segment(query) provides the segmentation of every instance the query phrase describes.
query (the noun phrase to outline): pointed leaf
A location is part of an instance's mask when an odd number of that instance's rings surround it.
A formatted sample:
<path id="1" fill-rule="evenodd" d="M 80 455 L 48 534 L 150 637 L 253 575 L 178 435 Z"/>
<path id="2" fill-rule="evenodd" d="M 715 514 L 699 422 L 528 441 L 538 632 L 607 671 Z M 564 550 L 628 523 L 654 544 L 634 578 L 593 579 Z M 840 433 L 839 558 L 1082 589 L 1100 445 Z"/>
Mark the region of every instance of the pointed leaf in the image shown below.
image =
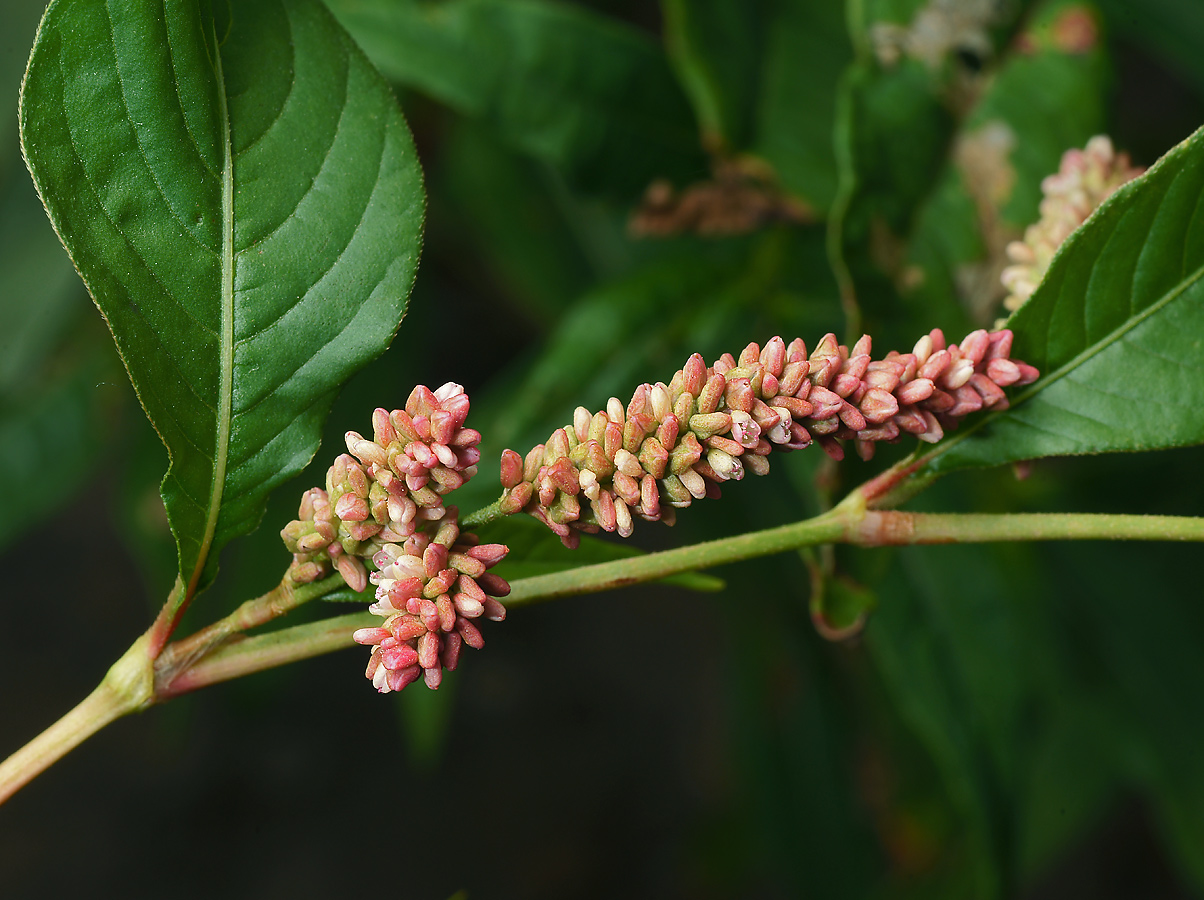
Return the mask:
<path id="1" fill-rule="evenodd" d="M 21 126 L 26 157 L 49 214 L 113 333 L 140 400 L 172 456 L 162 491 L 179 551 L 179 574 L 190 595 L 213 574 L 216 549 L 257 525 L 268 491 L 301 469 L 317 449 L 321 424 L 336 389 L 349 375 L 385 349 L 400 321 L 416 264 L 423 206 L 421 178 L 411 140 L 390 91 L 323 6 L 311 0 L 252 0 L 232 5 L 229 21 L 210 18 L 207 3 L 175 2 L 162 6 L 112 0 L 74 0 L 51 4 L 40 27 L 22 94 Z"/>
<path id="2" fill-rule="evenodd" d="M 1145 175 L 1119 190 L 1063 247 L 1036 293 L 1009 321 L 1016 335 L 1014 355 L 1040 368 L 1043 378 L 1014 397 L 1012 409 L 985 417 L 929 454 L 933 471 L 1000 464 L 1037 457 L 1168 448 L 1204 442 L 1204 365 L 1201 361 L 1204 314 L 1204 133 L 1202 129 L 1172 150 Z"/>

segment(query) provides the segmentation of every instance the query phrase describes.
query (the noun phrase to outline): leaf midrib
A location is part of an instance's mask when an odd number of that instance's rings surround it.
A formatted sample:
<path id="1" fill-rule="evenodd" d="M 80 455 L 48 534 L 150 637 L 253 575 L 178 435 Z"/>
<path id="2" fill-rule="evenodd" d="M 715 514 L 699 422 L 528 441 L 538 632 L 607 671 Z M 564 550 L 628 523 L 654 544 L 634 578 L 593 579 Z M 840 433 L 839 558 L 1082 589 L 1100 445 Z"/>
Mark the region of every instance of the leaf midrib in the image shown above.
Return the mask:
<path id="1" fill-rule="evenodd" d="M 222 128 L 221 214 L 220 285 L 219 384 L 218 389 L 216 442 L 213 459 L 214 465 L 205 527 L 194 569 L 190 577 L 185 597 L 185 603 L 194 595 L 203 573 L 216 530 L 223 497 L 231 434 L 233 393 L 232 386 L 234 341 L 233 336 L 234 277 L 233 272 L 234 221 L 233 198 L 233 157 L 227 96 L 222 67 L 220 43 L 214 26 L 212 31 L 214 51 L 214 67 L 220 120 Z"/>

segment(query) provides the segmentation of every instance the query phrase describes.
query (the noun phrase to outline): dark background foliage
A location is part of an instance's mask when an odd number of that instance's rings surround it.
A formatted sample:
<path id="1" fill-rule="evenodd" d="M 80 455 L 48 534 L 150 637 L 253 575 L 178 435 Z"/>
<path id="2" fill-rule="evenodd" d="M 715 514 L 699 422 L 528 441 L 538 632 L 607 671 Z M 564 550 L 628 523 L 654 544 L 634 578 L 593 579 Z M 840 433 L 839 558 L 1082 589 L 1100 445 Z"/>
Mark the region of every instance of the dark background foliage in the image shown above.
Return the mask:
<path id="1" fill-rule="evenodd" d="M 1070 544 L 838 551 L 841 585 L 878 603 L 864 635 L 844 645 L 824 642 L 809 623 L 807 568 L 793 555 L 724 569 L 720 595 L 650 587 L 516 611 L 439 691 L 377 697 L 360 675 L 364 653 L 353 650 L 211 689 L 107 728 L 0 809 L 0 892 L 5 896 L 319 897 L 354 892 L 437 899 L 466 888 L 472 897 L 1204 897 L 1204 626 L 1193 550 L 1182 546 Z M 1026 3 L 930 2 L 957 26 L 933 58 L 879 59 L 923 4 L 864 0 L 861 19 L 825 0 L 576 4 L 445 0 L 438 15 L 414 4 L 341 0 L 333 8 L 397 88 L 426 172 L 429 210 L 423 258 L 408 316 L 391 351 L 352 380 L 337 401 L 317 463 L 275 496 L 262 528 L 223 553 L 221 578 L 190 614 L 187 628 L 271 586 L 288 560 L 275 534 L 348 428 L 364 429 L 374 405 L 400 406 L 413 383 L 463 382 L 475 401 L 470 423 L 486 434 L 485 462 L 462 507 L 492 500 L 501 448 L 527 449 L 583 404 L 594 408 L 645 380 L 665 379 L 696 349 L 710 358 L 777 333 L 814 340 L 845 322 L 826 246 L 829 219 L 842 216 L 843 256 L 879 353 L 940 325 L 954 338 L 997 315 L 990 273 L 1002 240 L 1036 218 L 1039 182 L 1065 149 L 1103 131 L 1147 165 L 1204 121 L 1204 13 L 1193 0 Z M 84 696 L 150 619 L 173 578 L 175 554 L 157 492 L 167 459 L 134 399 L 103 326 L 61 252 L 28 184 L 10 115 L 0 137 L 0 443 L 9 513 L 0 523 L 9 575 L 0 614 L 4 747 L 15 748 Z M 1202 453 L 1195 449 L 1039 462 L 1024 482 L 1002 469 L 950 475 L 912 504 L 928 510 L 1200 513 Z M 818 509 L 817 476 L 850 488 L 882 466 L 851 460 L 834 475 L 811 450 L 690 509 L 672 531 L 645 525 L 634 538 L 646 550 L 793 520 Z M 727 236 L 632 237 L 627 225 L 651 180 L 667 178 L 678 192 L 722 176 L 725 166 L 765 174 L 796 204 Z M 1003 201 L 984 207 L 982 179 L 956 153 L 998 120 L 1013 131 L 1014 186 Z M 36 2 L 4 5 L 2 65 L 12 100 L 40 9 Z M 1100 29 L 1078 44 L 1057 29 L 1081 9 Z"/>

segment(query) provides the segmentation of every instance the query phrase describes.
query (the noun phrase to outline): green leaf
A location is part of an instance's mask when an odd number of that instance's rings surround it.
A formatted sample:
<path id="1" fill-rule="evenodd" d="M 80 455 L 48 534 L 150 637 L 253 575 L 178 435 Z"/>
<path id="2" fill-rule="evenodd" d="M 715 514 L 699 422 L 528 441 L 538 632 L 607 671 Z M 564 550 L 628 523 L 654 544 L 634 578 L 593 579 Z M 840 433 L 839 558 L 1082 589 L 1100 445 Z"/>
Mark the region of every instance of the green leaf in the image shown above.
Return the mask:
<path id="1" fill-rule="evenodd" d="M 442 238 L 454 243 L 452 251 L 482 256 L 508 296 L 536 327 L 553 324 L 573 298 L 583 293 L 596 278 L 595 266 L 584 252 L 580 223 L 573 220 L 552 195 L 555 178 L 546 165 L 510 150 L 475 120 L 462 120 L 445 135 L 442 164 L 432 176 L 431 193 L 442 197 L 450 212 L 446 234 L 430 235 L 432 244 Z"/>
<path id="2" fill-rule="evenodd" d="M 1016 881 L 1014 835 L 1015 747 L 1022 738 L 1024 702 L 1029 672 L 1014 665 L 1025 647 L 1024 622 L 1017 607 L 1001 589 L 1002 580 L 982 576 L 991 570 L 980 548 L 909 549 L 897 555 L 896 565 L 878 587 L 882 605 L 866 631 L 866 642 L 899 714 L 925 745 L 943 776 L 950 800 L 962 821 L 962 849 L 977 875 L 975 897 L 1010 897 L 1008 886 Z"/>
<path id="3" fill-rule="evenodd" d="M 1198 663 L 1200 643 L 1204 638 L 1204 613 L 1190 599 L 1198 594 L 1198 577 L 1185 562 L 1184 548 L 1169 544 L 1145 546 L 1138 553 L 1099 553 L 1082 544 L 1059 545 L 1051 592 L 1065 607 L 1065 617 L 1074 623 L 1073 644 L 1091 664 L 1082 681 L 1109 700 L 1115 720 L 1114 731 L 1093 753 L 1112 745 L 1130 780 L 1143 786 L 1165 836 L 1165 847 L 1199 891 L 1204 885 L 1204 860 L 1198 850 L 1204 843 L 1204 771 L 1198 750 L 1204 740 L 1204 723 L 1198 714 L 1204 674 Z M 1198 509 L 1200 491 L 1193 485 L 1185 490 Z M 1152 590 L 1149 572 L 1166 573 Z"/>
<path id="4" fill-rule="evenodd" d="M 938 473 L 968 466 L 989 466 L 1038 457 L 1167 448 L 1204 442 L 1204 367 L 1202 363 L 1204 298 L 1204 133 L 1203 129 L 1173 149 L 1142 177 L 1123 187 L 1065 243 L 1035 294 L 1008 322 L 1016 334 L 1014 355 L 1040 368 L 1043 378 L 1013 397 L 1011 410 L 988 415 L 929 453 L 928 466 Z"/>
<path id="5" fill-rule="evenodd" d="M 536 0 L 452 0 L 438 4 L 405 0 L 337 0 L 330 5 L 388 78 L 435 98 L 460 113 L 487 122 L 509 145 L 558 167 L 575 185 L 629 195 L 661 176 L 695 177 L 705 166 L 692 113 L 659 48 L 649 35 L 580 7 Z"/>
<path id="6" fill-rule="evenodd" d="M 677 251 L 639 268 L 624 277 L 597 285 L 569 308 L 548 337 L 542 352 L 517 384 L 505 389 L 504 408 L 481 432 L 505 447 L 532 438 L 526 446 L 544 440 L 553 429 L 569 421 L 577 404 L 599 409 L 611 395 L 627 398 L 638 383 L 669 378 L 698 347 L 698 330 L 720 315 L 728 329 L 737 310 L 765 290 L 761 273 L 733 274 L 732 263 L 744 254 L 730 252 L 733 248 L 712 246 L 707 259 L 698 258 L 698 244 L 690 243 Z M 682 303 L 684 297 L 692 298 L 689 306 Z"/>
<path id="7" fill-rule="evenodd" d="M 402 318 L 417 259 L 423 207 L 421 177 L 411 140 L 389 89 L 323 7 L 312 0 L 259 0 L 234 4 L 229 21 L 212 19 L 196 2 L 169 9 L 110 0 L 74 0 L 51 4 L 38 32 L 22 97 L 21 124 L 25 155 L 49 214 L 111 329 L 142 404 L 169 451 L 171 462 L 162 491 L 179 552 L 179 575 L 190 596 L 215 573 L 216 551 L 232 538 L 256 527 L 269 491 L 301 469 L 316 451 L 321 425 L 341 381 L 385 349 Z"/>

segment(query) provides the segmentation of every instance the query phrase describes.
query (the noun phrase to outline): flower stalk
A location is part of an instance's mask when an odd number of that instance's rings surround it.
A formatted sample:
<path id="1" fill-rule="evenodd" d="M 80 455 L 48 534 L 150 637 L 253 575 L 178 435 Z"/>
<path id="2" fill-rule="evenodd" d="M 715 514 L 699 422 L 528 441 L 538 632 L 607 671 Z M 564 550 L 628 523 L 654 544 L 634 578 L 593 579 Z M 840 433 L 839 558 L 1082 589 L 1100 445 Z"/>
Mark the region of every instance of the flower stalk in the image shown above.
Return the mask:
<path id="1" fill-rule="evenodd" d="M 843 543 L 871 547 L 892 545 L 1045 540 L 1164 540 L 1204 542 L 1204 518 L 1101 514 L 929 514 L 869 509 L 863 492 L 857 491 L 822 516 L 792 524 L 619 561 L 602 563 L 512 582 L 507 608 L 658 580 L 676 574 L 826 543 Z M 367 612 L 338 616 L 254 637 L 243 636 L 241 630 L 266 623 L 283 612 L 344 586 L 342 577 L 336 576 L 315 583 L 280 587 L 241 606 L 226 619 L 171 646 L 152 663 L 146 634 L 135 643 L 110 670 L 102 684 L 73 710 L 0 765 L 0 803 L 98 730 L 123 716 L 205 686 L 354 645 L 352 634 L 380 620 Z"/>
<path id="2" fill-rule="evenodd" d="M 831 542 L 868 547 L 1041 540 L 1164 540 L 1204 542 L 1204 518 L 1192 517 L 1097 514 L 926 514 L 866 509 L 863 500 L 853 495 L 832 511 L 805 521 L 705 543 L 513 581 L 506 606 L 511 609 L 574 595 L 598 592 L 658 580 L 674 575 Z M 173 682 L 173 695 L 286 663 L 353 646 L 351 634 L 376 620 L 359 612 L 285 629 L 262 636 L 232 640 Z"/>

